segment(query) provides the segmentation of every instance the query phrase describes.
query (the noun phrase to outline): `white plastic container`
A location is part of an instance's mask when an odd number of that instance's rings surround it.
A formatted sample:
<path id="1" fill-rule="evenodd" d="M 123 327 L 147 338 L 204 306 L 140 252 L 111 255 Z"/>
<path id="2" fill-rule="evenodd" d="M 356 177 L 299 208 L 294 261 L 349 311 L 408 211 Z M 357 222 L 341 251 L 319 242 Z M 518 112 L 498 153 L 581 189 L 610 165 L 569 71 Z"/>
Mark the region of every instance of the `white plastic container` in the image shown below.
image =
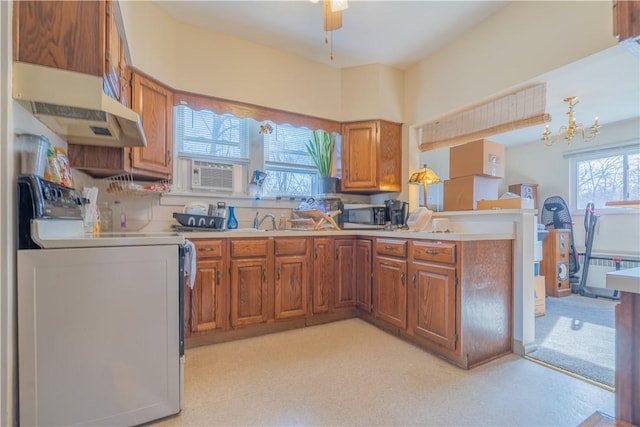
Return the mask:
<path id="1" fill-rule="evenodd" d="M 21 152 L 21 173 L 25 175 L 36 175 L 44 177 L 44 174 L 47 162 L 47 152 L 50 146 L 50 144 L 47 138 L 40 135 L 26 134 L 18 135 L 18 147 Z"/>

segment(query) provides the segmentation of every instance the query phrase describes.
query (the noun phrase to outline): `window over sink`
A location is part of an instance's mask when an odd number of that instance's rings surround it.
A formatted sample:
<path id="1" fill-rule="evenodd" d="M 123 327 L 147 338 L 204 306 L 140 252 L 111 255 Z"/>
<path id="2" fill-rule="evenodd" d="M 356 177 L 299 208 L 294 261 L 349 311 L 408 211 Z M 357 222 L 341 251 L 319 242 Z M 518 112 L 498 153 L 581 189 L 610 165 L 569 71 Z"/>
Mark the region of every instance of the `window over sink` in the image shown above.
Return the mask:
<path id="1" fill-rule="evenodd" d="M 277 124 L 268 120 L 259 122 L 253 118 L 240 118 L 228 113 L 222 114 L 206 109 L 193 109 L 186 105 L 176 105 L 174 109 L 174 140 L 178 158 L 175 184 L 178 191 L 198 191 L 192 184 L 193 161 L 200 165 L 204 162 L 213 165 L 229 165 L 234 169 L 233 182 L 228 192 L 235 195 L 249 193 L 250 174 L 256 169 L 267 173 L 262 190 L 262 196 L 305 197 L 314 194 L 317 183 L 317 170 L 305 147 L 306 142 L 311 138 L 313 130 L 307 127 L 288 124 Z"/>

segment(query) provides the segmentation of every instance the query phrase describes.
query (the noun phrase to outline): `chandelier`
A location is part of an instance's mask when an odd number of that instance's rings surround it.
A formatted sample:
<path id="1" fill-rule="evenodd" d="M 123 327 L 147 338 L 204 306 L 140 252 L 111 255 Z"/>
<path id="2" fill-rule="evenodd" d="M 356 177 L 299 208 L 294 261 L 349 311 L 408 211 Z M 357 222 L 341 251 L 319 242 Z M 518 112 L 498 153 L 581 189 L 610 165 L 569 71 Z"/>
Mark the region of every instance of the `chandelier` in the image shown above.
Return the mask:
<path id="1" fill-rule="evenodd" d="M 330 44 L 330 59 L 334 60 L 333 49 L 333 41 L 332 32 L 342 27 L 342 11 L 348 8 L 348 0 L 323 0 L 323 19 L 324 23 L 323 27 L 325 32 L 325 44 Z M 309 0 L 313 3 L 317 3 L 320 0 Z"/>
<path id="2" fill-rule="evenodd" d="M 551 138 L 552 133 L 547 124 L 546 126 L 541 139 L 545 145 L 550 146 L 562 138 L 569 144 L 576 134 L 581 134 L 583 140 L 587 142 L 595 138 L 599 131 L 598 117 L 595 117 L 594 124 L 587 129 L 581 123 L 577 123 L 574 114 L 574 107 L 578 102 L 578 96 L 573 96 L 564 99 L 563 101 L 569 103 L 569 109 L 567 113 L 568 117 L 568 126 L 563 126 L 559 128 L 555 136 Z"/>
<path id="3" fill-rule="evenodd" d="M 427 185 L 432 184 L 440 183 L 441 181 L 437 174 L 425 164 L 423 168 L 411 174 L 409 184 L 418 184 L 423 186 L 423 197 L 424 205 L 428 210 L 427 199 Z"/>

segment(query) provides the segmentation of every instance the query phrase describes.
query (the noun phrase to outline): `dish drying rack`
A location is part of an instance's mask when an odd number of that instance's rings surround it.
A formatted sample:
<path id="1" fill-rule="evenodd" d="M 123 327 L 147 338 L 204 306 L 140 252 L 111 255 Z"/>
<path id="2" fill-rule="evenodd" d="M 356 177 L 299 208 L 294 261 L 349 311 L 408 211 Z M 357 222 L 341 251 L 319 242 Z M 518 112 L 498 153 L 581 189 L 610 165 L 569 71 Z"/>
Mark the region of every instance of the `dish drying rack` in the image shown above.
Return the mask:
<path id="1" fill-rule="evenodd" d="M 330 211 L 325 213 L 317 209 L 309 209 L 307 210 L 293 210 L 293 214 L 299 218 L 291 218 L 290 221 L 292 229 L 305 230 L 311 230 L 330 229 L 341 230 L 333 218 L 342 212 L 340 210 Z"/>
<path id="2" fill-rule="evenodd" d="M 135 183 L 131 174 L 123 174 L 103 179 L 105 180 L 106 186 L 106 192 L 113 194 L 119 194 L 139 196 L 158 195 L 170 191 L 170 186 L 169 181 L 164 180 L 148 183 L 144 185 Z"/>
<path id="3" fill-rule="evenodd" d="M 127 224 L 127 230 L 134 231 L 138 231 L 148 225 L 153 219 L 153 208 L 154 200 L 162 194 L 170 191 L 170 185 L 168 180 L 157 181 L 141 184 L 135 182 L 131 174 L 122 174 L 103 179 L 107 193 L 114 196 L 132 196 L 136 203 L 142 203 L 146 200 L 148 203 L 146 218 L 129 220 Z M 144 206 L 137 205 L 143 208 Z"/>

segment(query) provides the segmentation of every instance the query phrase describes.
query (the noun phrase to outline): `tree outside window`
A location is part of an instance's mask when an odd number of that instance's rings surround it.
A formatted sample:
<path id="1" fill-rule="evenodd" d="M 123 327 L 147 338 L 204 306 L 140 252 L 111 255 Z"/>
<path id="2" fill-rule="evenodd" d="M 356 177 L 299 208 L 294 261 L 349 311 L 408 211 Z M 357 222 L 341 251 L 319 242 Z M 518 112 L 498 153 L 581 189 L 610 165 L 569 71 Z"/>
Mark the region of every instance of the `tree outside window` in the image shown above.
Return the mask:
<path id="1" fill-rule="evenodd" d="M 604 207 L 607 201 L 640 200 L 640 153 L 637 148 L 614 154 L 609 154 L 577 160 L 576 165 L 577 177 L 576 181 L 577 185 L 576 207 L 580 209 L 584 208 L 588 202 L 593 202 L 596 207 Z"/>

